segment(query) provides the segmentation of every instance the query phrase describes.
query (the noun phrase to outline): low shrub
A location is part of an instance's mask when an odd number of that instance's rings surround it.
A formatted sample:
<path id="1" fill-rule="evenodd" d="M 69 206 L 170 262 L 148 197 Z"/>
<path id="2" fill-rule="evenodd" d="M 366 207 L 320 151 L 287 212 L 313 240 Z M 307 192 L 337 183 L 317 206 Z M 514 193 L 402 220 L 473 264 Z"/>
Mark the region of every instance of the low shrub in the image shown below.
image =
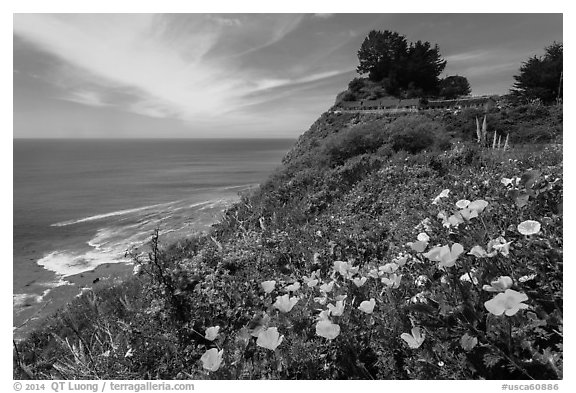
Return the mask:
<path id="1" fill-rule="evenodd" d="M 414 116 L 400 118 L 393 122 L 388 127 L 388 131 L 390 136 L 389 141 L 392 148 L 396 151 L 404 150 L 410 153 L 415 154 L 427 149 L 435 148 L 442 151 L 448 147 L 450 143 L 444 127 L 439 123 L 428 119 L 422 116 Z"/>
<path id="2" fill-rule="evenodd" d="M 556 137 L 561 136 L 562 130 L 550 125 L 543 124 L 541 125 L 524 125 L 517 127 L 514 131 L 510 133 L 510 143 L 543 143 L 553 141 Z"/>
<path id="3" fill-rule="evenodd" d="M 322 153 L 328 157 L 329 161 L 332 166 L 341 165 L 347 160 L 355 156 L 368 153 L 372 153 L 379 149 L 388 139 L 385 126 L 387 122 L 374 122 L 367 124 L 361 124 L 333 135 L 326 140 Z"/>

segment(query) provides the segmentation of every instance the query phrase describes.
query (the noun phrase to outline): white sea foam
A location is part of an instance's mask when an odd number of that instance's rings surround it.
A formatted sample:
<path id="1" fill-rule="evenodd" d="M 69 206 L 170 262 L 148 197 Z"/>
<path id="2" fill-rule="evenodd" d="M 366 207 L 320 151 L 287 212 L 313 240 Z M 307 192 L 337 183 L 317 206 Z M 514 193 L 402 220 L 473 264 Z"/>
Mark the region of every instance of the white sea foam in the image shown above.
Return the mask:
<path id="1" fill-rule="evenodd" d="M 106 226 L 98 229 L 96 233 L 87 243 L 94 250 L 87 251 L 56 250 L 45 255 L 37 263 L 46 269 L 55 273 L 61 278 L 93 270 L 98 266 L 107 263 L 119 263 L 129 261 L 124 256 L 126 251 L 134 247 L 139 247 L 147 242 L 150 238 L 152 231 L 163 223 L 171 223 L 168 227 L 163 228 L 160 232 L 161 235 L 180 231 L 192 224 L 188 223 L 180 228 L 172 217 L 175 209 L 181 208 L 203 210 L 223 206 L 231 201 L 227 199 L 212 199 L 190 204 L 190 201 L 183 200 L 131 209 L 124 210 L 53 224 L 53 226 L 63 226 L 102 219 L 110 217 L 140 213 L 135 222 L 131 220 Z"/>
<path id="2" fill-rule="evenodd" d="M 185 201 L 183 200 L 179 200 L 166 203 L 145 206 L 137 208 L 121 210 L 111 212 L 77 219 L 69 220 L 51 224 L 54 227 L 60 227 L 100 220 L 112 217 L 122 216 L 154 209 L 162 207 L 166 208 L 170 207 L 171 212 L 178 210 L 189 208 L 193 208 L 209 204 L 214 204 L 214 200 L 201 201 L 187 206 L 175 207 L 171 207 L 172 206 Z M 159 212 L 153 212 L 146 215 L 146 218 L 156 216 Z M 136 225 L 140 225 L 149 221 L 151 220 L 142 221 Z M 221 200 L 217 200 L 219 203 Z"/>
<path id="3" fill-rule="evenodd" d="M 88 287 L 82 287 L 79 292 L 75 297 L 78 298 L 87 293 L 91 291 L 92 291 L 92 289 Z"/>
<path id="4" fill-rule="evenodd" d="M 249 189 L 255 187 L 256 187 L 260 184 L 256 183 L 251 183 L 249 184 L 239 185 L 222 187 L 219 189 L 223 190 L 242 189 Z"/>
<path id="5" fill-rule="evenodd" d="M 45 297 L 52 289 L 46 289 L 41 295 L 33 294 L 13 294 L 13 309 L 18 310 L 23 309 L 27 305 L 31 305 L 35 303 L 41 303 Z"/>
<path id="6" fill-rule="evenodd" d="M 127 239 L 136 236 L 140 237 L 144 235 L 149 235 L 148 231 L 146 232 L 138 232 L 132 235 L 129 234 L 134 233 L 134 229 L 144 226 L 146 223 L 138 223 L 131 225 L 125 225 L 114 228 L 100 228 L 94 237 L 86 243 L 98 251 L 105 253 L 117 253 L 115 254 L 123 253 L 128 243 Z"/>
<path id="7" fill-rule="evenodd" d="M 35 302 L 40 297 L 39 295 L 29 294 L 22 294 L 18 293 L 20 294 L 13 294 L 13 305 L 14 309 L 23 307 L 26 303 L 29 303 L 31 299 Z"/>
<path id="8" fill-rule="evenodd" d="M 209 204 L 213 201 L 209 200 L 208 201 L 204 201 L 192 204 L 188 206 L 188 208 L 192 208 L 201 206 Z"/>
<path id="9" fill-rule="evenodd" d="M 62 277 L 66 277 L 95 269 L 99 265 L 107 263 L 118 263 L 126 261 L 121 254 L 117 255 L 95 251 L 89 251 L 83 254 L 76 254 L 66 251 L 55 251 L 46 255 L 37 262 L 40 266 L 57 274 Z"/>
<path id="10" fill-rule="evenodd" d="M 50 226 L 59 227 L 71 225 L 80 223 L 87 222 L 104 219 L 106 218 L 125 215 L 147 210 L 154 209 L 159 207 L 168 206 L 181 202 L 180 200 L 171 202 L 153 205 L 130 209 L 122 210 L 101 214 L 83 218 L 79 219 L 69 220 L 53 224 Z"/>
<path id="11" fill-rule="evenodd" d="M 209 201 L 209 203 L 204 206 L 200 209 L 198 210 L 205 211 L 203 210 L 213 209 L 217 207 L 219 207 L 224 208 L 232 203 L 232 200 L 228 199 L 219 199 L 217 200 Z"/>
<path id="12" fill-rule="evenodd" d="M 49 282 L 44 282 L 39 285 L 43 286 L 48 288 L 50 288 L 44 292 L 49 291 L 57 287 L 63 286 L 66 285 L 70 285 L 72 284 L 68 281 L 67 281 L 61 277 L 58 277 L 57 280 Z M 46 293 L 42 295 L 44 296 L 48 293 Z"/>
<path id="13" fill-rule="evenodd" d="M 39 296 L 35 299 L 36 303 L 41 303 L 47 295 L 51 292 L 53 288 L 50 288 L 43 291 L 42 295 Z"/>
<path id="14" fill-rule="evenodd" d="M 117 232 L 110 228 L 100 228 L 92 239 L 87 242 L 87 244 L 95 248 L 95 249 L 99 249 L 110 242 L 110 238 Z"/>
<path id="15" fill-rule="evenodd" d="M 14 309 L 21 309 L 24 305 L 32 303 L 41 303 L 44 299 L 54 288 L 66 285 L 71 285 L 71 283 L 65 280 L 60 276 L 56 281 L 37 283 L 41 286 L 46 287 L 46 288 L 41 295 L 33 294 L 29 293 L 25 294 L 20 293 L 16 294 L 13 294 L 13 305 Z"/>
<path id="16" fill-rule="evenodd" d="M 119 250 L 124 249 L 128 246 L 136 245 L 140 245 L 146 243 L 150 239 L 151 235 L 151 231 L 147 230 L 135 233 L 125 238 L 119 243 L 117 245 Z"/>

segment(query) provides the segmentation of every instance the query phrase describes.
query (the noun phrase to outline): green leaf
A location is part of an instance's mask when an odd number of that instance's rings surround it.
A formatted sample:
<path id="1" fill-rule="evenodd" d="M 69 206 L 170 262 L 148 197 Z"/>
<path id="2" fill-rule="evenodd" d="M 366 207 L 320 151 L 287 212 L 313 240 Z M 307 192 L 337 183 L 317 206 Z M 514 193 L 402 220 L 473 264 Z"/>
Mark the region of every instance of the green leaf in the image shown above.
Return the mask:
<path id="1" fill-rule="evenodd" d="M 436 312 L 435 308 L 427 304 L 423 303 L 415 303 L 417 304 L 408 305 L 406 308 L 407 311 L 418 312 L 429 314 L 432 314 Z"/>
<path id="2" fill-rule="evenodd" d="M 521 193 L 519 193 L 515 200 L 517 206 L 520 208 L 524 207 L 528 202 L 529 198 L 529 196 L 527 193 L 523 192 Z"/>
<path id="3" fill-rule="evenodd" d="M 502 358 L 499 354 L 491 352 L 489 352 L 483 356 L 483 361 L 486 367 L 491 368 L 498 364 L 502 359 Z"/>
<path id="4" fill-rule="evenodd" d="M 466 333 L 461 337 L 460 342 L 461 347 L 466 351 L 470 351 L 478 344 L 478 340 L 477 338 Z"/>
<path id="5" fill-rule="evenodd" d="M 520 185 L 527 189 L 532 188 L 532 187 L 540 175 L 540 171 L 536 170 L 531 170 L 526 172 L 521 176 Z"/>

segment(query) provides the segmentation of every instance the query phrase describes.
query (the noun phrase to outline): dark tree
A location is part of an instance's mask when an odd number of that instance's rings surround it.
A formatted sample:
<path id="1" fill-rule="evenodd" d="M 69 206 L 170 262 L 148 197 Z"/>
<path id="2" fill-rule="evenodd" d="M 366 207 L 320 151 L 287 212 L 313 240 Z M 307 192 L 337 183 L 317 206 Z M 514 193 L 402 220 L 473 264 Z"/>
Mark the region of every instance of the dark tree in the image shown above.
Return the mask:
<path id="1" fill-rule="evenodd" d="M 348 87 L 349 91 L 353 93 L 356 93 L 360 91 L 365 85 L 365 80 L 361 78 L 354 78 L 353 80 L 349 82 Z"/>
<path id="2" fill-rule="evenodd" d="M 470 85 L 468 81 L 465 77 L 457 75 L 453 75 L 445 78 L 440 81 L 440 91 L 439 95 L 447 99 L 454 99 L 460 96 L 465 96 L 470 94 L 471 90 Z"/>
<path id="3" fill-rule="evenodd" d="M 406 58 L 408 45 L 405 37 L 397 33 L 386 30 L 383 32 L 373 30 L 367 35 L 358 52 L 359 64 L 356 71 L 361 74 L 368 74 L 370 80 L 378 82 L 386 78 L 394 77 L 402 67 Z"/>
<path id="4" fill-rule="evenodd" d="M 439 88 L 439 76 L 446 66 L 446 61 L 442 59 L 437 45 L 432 46 L 429 42 L 418 41 L 409 45 L 405 37 L 395 32 L 385 30 L 384 32 L 376 31 L 371 31 L 365 39 L 358 53 L 359 65 L 356 71 L 361 74 L 368 74 L 368 78 L 373 82 L 381 83 L 388 94 L 396 95 L 411 96 L 422 94 L 432 95 L 437 93 Z"/>
<path id="5" fill-rule="evenodd" d="M 524 62 L 520 68 L 520 74 L 514 76 L 515 82 L 511 91 L 512 95 L 518 98 L 530 101 L 538 99 L 545 103 L 554 103 L 558 98 L 562 98 L 562 92 L 563 54 L 563 43 L 555 43 L 545 48 L 545 55 L 541 57 L 534 56 Z"/>
<path id="6" fill-rule="evenodd" d="M 408 85 L 411 81 L 418 88 L 422 89 L 426 94 L 434 94 L 438 92 L 439 86 L 439 77 L 445 67 L 447 62 L 441 56 L 437 44 L 433 48 L 429 42 L 424 42 L 420 41 L 411 44 L 408 50 L 408 59 L 406 69 L 407 73 L 404 77 L 403 85 Z"/>

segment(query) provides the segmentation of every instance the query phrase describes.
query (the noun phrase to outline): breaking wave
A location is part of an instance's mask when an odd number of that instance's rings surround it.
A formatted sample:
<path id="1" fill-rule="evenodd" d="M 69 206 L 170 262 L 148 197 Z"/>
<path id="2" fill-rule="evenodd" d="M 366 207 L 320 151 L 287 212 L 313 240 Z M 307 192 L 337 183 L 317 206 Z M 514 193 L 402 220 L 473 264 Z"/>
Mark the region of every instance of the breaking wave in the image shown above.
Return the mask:
<path id="1" fill-rule="evenodd" d="M 130 209 L 122 210 L 96 215 L 88 217 L 60 222 L 50 225 L 56 227 L 61 227 L 80 223 L 93 221 L 118 216 L 126 215 L 136 213 L 161 207 L 167 207 L 182 201 L 175 201 L 173 202 L 153 205 Z"/>

